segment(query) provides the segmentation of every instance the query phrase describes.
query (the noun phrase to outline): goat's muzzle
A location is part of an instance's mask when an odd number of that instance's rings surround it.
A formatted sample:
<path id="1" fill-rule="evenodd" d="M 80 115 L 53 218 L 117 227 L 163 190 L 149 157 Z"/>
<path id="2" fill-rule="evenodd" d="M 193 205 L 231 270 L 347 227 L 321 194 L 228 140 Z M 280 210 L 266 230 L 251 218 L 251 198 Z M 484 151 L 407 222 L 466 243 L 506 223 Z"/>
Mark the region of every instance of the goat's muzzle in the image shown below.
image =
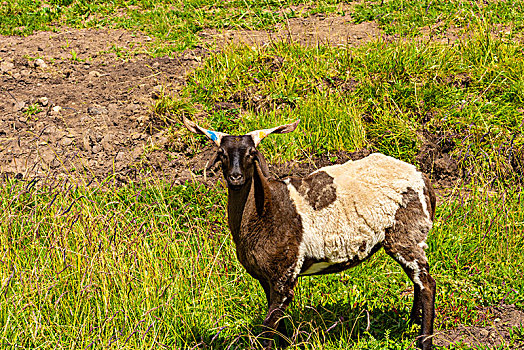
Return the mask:
<path id="1" fill-rule="evenodd" d="M 231 174 L 227 177 L 227 181 L 230 188 L 234 190 L 238 190 L 244 185 L 245 181 L 245 179 L 243 175 L 241 174 Z"/>

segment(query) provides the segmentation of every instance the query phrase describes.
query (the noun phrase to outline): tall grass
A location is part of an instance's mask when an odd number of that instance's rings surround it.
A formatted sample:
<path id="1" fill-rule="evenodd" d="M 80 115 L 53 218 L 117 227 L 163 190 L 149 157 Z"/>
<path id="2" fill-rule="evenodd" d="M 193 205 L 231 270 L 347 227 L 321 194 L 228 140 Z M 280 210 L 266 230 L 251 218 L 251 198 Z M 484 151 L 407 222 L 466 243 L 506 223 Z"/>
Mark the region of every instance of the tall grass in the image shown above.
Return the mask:
<path id="1" fill-rule="evenodd" d="M 161 182 L 115 188 L 108 185 L 77 187 L 66 184 L 39 184 L 14 181 L 0 188 L 0 242 L 2 249 L 0 260 L 0 342 L 3 348 L 155 348 L 159 347 L 190 348 L 194 347 L 243 348 L 253 346 L 266 309 L 262 290 L 237 262 L 225 220 L 225 193 L 221 186 L 207 188 L 197 184 L 174 186 Z M 522 273 L 523 259 L 523 195 L 520 191 L 500 188 L 500 197 L 481 190 L 457 192 L 438 208 L 435 226 L 429 237 L 429 261 L 438 284 L 436 329 L 454 325 L 458 321 L 468 324 L 476 322 L 479 307 L 504 302 L 524 306 Z M 413 287 L 399 266 L 380 251 L 375 257 L 357 268 L 335 275 L 302 278 L 296 290 L 296 297 L 286 322 L 294 347 L 337 349 L 351 346 L 357 348 L 405 348 L 412 343 L 417 330 L 407 325 Z"/>
<path id="2" fill-rule="evenodd" d="M 443 0 L 429 1 L 403 0 L 391 0 L 379 2 L 363 2 L 355 5 L 353 17 L 358 24 L 364 21 L 377 21 L 387 34 L 399 34 L 404 36 L 413 35 L 419 35 L 422 29 L 433 29 L 436 35 L 445 33 L 448 28 L 462 28 L 467 30 L 469 26 L 480 18 L 494 24 L 507 26 L 504 31 L 510 27 L 521 29 L 524 23 L 524 2 L 519 0 L 510 2 L 492 1 L 481 2 L 477 1 L 447 1 Z"/>

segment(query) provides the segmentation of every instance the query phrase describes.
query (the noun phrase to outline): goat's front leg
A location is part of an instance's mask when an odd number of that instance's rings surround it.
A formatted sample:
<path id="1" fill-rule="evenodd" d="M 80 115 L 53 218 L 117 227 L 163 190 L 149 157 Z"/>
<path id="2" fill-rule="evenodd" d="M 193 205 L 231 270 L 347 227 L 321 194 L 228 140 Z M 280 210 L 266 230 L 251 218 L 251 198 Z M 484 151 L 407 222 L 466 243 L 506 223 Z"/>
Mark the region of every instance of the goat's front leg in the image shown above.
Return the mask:
<path id="1" fill-rule="evenodd" d="M 284 315 L 284 311 L 288 307 L 292 300 L 294 295 L 293 289 L 296 282 L 290 283 L 283 286 L 276 286 L 270 283 L 260 281 L 268 298 L 268 313 L 263 323 L 264 331 L 261 335 L 263 348 L 266 349 L 271 349 L 273 342 L 273 338 L 277 329 L 280 334 L 285 334 L 285 325 L 280 321 Z"/>

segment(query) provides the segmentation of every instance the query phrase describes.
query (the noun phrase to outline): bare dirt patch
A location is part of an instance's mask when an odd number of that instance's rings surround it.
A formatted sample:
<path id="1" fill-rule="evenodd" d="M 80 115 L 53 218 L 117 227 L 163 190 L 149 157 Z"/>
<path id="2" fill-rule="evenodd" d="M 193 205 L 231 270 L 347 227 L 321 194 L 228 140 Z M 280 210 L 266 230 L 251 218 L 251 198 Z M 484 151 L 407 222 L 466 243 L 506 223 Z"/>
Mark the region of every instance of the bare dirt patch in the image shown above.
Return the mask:
<path id="1" fill-rule="evenodd" d="M 503 305 L 499 306 L 494 306 L 486 308 L 483 313 L 485 318 L 485 326 L 466 326 L 460 325 L 455 328 L 443 331 L 438 334 L 434 341 L 435 345 L 446 347 L 453 345 L 460 344 L 473 347 L 480 346 L 491 348 L 520 349 L 524 348 L 524 338 L 521 330 L 520 336 L 511 337 L 510 330 L 514 328 L 518 329 L 524 327 L 524 311 L 517 308 L 513 305 Z"/>
<path id="2" fill-rule="evenodd" d="M 0 37 L 1 86 L 0 117 L 0 171 L 2 175 L 28 178 L 62 174 L 92 178 L 101 178 L 115 173 L 124 178 L 131 176 L 149 149 L 162 146 L 168 141 L 162 132 L 148 133 L 146 125 L 153 100 L 158 94 L 159 85 L 175 91 L 185 83 L 186 74 L 194 69 L 199 63 L 205 50 L 195 50 L 181 54 L 173 58 L 154 58 L 144 55 L 132 55 L 124 59 L 118 56 L 119 50 L 114 48 L 123 48 L 124 52 L 140 46 L 149 39 L 141 34 L 134 35 L 124 31 L 92 30 L 70 30 L 63 33 L 39 33 L 26 38 L 14 37 Z"/>
<path id="3" fill-rule="evenodd" d="M 263 46 L 274 41 L 286 41 L 295 42 L 307 46 L 312 46 L 320 44 L 327 44 L 335 46 L 342 45 L 357 45 L 372 40 L 380 35 L 380 31 L 376 22 L 365 22 L 358 24 L 353 23 L 351 16 L 347 14 L 340 16 L 328 16 L 324 14 L 318 14 L 305 18 L 289 18 L 286 23 L 277 25 L 272 31 L 244 30 L 204 30 L 200 34 L 204 41 L 216 43 L 220 47 L 224 47 L 233 43 L 243 43 L 251 46 L 256 45 Z"/>

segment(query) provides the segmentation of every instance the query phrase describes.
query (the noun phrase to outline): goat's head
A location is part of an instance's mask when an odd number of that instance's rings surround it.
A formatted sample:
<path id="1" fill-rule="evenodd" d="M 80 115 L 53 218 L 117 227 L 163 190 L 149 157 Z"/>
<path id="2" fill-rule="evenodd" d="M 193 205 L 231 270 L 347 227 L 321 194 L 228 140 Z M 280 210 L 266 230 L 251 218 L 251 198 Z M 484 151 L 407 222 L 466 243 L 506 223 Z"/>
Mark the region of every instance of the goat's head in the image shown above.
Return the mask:
<path id="1" fill-rule="evenodd" d="M 258 163 L 264 175 L 268 177 L 268 168 L 262 155 L 256 148 L 263 138 L 272 133 L 282 134 L 291 132 L 295 130 L 300 120 L 293 123 L 279 126 L 273 128 L 253 131 L 245 135 L 237 136 L 229 135 L 224 133 L 208 130 L 203 128 L 186 118 L 183 121 L 185 126 L 192 132 L 204 135 L 214 142 L 218 148 L 215 156 L 208 166 L 213 166 L 216 162 L 221 161 L 223 174 L 230 189 L 235 190 L 241 189 L 253 176 L 256 162 Z"/>

